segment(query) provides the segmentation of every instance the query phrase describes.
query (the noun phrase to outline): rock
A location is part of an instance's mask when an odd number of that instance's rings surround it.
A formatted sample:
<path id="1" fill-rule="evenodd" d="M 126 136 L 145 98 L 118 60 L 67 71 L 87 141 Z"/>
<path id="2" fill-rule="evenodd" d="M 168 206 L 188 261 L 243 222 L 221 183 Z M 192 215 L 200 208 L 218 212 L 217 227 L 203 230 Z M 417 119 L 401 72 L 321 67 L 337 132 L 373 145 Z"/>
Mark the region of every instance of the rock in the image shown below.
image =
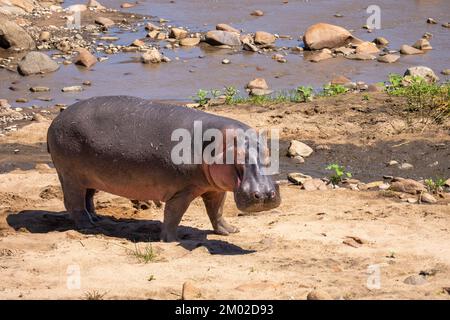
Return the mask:
<path id="1" fill-rule="evenodd" d="M 222 64 L 229 64 L 232 62 L 228 59 L 223 59 L 222 62 Z"/>
<path id="2" fill-rule="evenodd" d="M 89 0 L 88 4 L 87 5 L 88 8 L 94 8 L 100 10 L 106 9 L 106 7 L 105 7 L 98 2 L 99 1 L 93 0 Z"/>
<path id="3" fill-rule="evenodd" d="M 180 45 L 183 46 L 195 46 L 199 44 L 200 42 L 200 38 L 185 38 L 180 40 Z"/>
<path id="4" fill-rule="evenodd" d="M 428 32 L 425 32 L 422 36 L 422 38 L 429 40 L 432 39 L 433 36 L 434 35 Z"/>
<path id="5" fill-rule="evenodd" d="M 413 275 L 406 278 L 405 278 L 403 282 L 406 284 L 413 285 L 423 285 L 423 284 L 427 283 L 427 281 L 425 277 L 420 275 Z"/>
<path id="6" fill-rule="evenodd" d="M 327 292 L 320 290 L 314 290 L 310 292 L 309 292 L 307 296 L 307 300 L 333 300 L 333 299 Z"/>
<path id="7" fill-rule="evenodd" d="M 50 88 L 42 86 L 34 86 L 36 87 L 31 87 L 30 90 L 32 92 L 46 92 L 50 91 Z"/>
<path id="8" fill-rule="evenodd" d="M 387 165 L 390 166 L 394 166 L 399 164 L 399 162 L 395 160 L 390 160 L 392 161 L 389 161 Z"/>
<path id="9" fill-rule="evenodd" d="M 389 42 L 386 38 L 382 37 L 377 37 L 373 42 L 378 45 L 382 46 L 386 46 L 390 43 Z"/>
<path id="10" fill-rule="evenodd" d="M 368 183 L 359 185 L 360 190 L 366 190 L 378 188 L 385 183 L 382 181 L 375 181 Z"/>
<path id="11" fill-rule="evenodd" d="M 83 91 L 83 87 L 79 86 L 67 86 L 69 87 L 64 87 L 62 90 L 62 92 L 79 92 Z"/>
<path id="12" fill-rule="evenodd" d="M 432 83 L 439 81 L 439 77 L 436 75 L 432 69 L 424 66 L 416 66 L 408 68 L 405 72 L 403 76 L 418 76 L 426 80 L 427 82 Z"/>
<path id="13" fill-rule="evenodd" d="M 137 39 L 133 41 L 130 46 L 137 47 L 141 47 L 145 46 L 145 42 L 139 39 Z"/>
<path id="14" fill-rule="evenodd" d="M 28 33 L 21 27 L 14 22 L 0 15 L 0 48 L 14 50 L 12 49 L 23 50 L 27 50 L 34 49 L 35 45 L 34 41 Z"/>
<path id="15" fill-rule="evenodd" d="M 263 89 L 253 88 L 255 89 L 251 89 L 249 93 L 252 96 L 265 96 L 269 95 L 273 93 L 273 90 Z"/>
<path id="16" fill-rule="evenodd" d="M 404 54 L 405 55 L 410 55 L 423 54 L 424 52 L 413 47 L 408 45 L 402 45 L 400 49 L 400 53 Z"/>
<path id="17" fill-rule="evenodd" d="M 422 39 L 424 38 L 420 39 L 414 43 L 413 47 L 420 50 L 432 50 L 432 47 L 430 43 L 427 39 Z"/>
<path id="18" fill-rule="evenodd" d="M 216 30 L 231 32 L 234 32 L 240 34 L 240 31 L 227 24 L 221 23 L 216 25 Z"/>
<path id="19" fill-rule="evenodd" d="M 302 186 L 304 190 L 308 191 L 323 190 L 321 191 L 326 190 L 328 189 L 326 183 L 320 179 L 309 179 L 305 181 L 304 182 Z"/>
<path id="20" fill-rule="evenodd" d="M 29 53 L 19 62 L 18 66 L 18 70 L 22 75 L 41 74 L 46 73 L 53 72 L 59 69 L 59 65 L 47 55 L 43 53 L 34 51 Z"/>
<path id="21" fill-rule="evenodd" d="M 446 76 L 450 75 L 450 69 L 445 69 L 441 71 L 441 74 L 446 75 L 448 75 Z"/>
<path id="22" fill-rule="evenodd" d="M 426 203 L 433 204 L 437 202 L 436 198 L 432 195 L 428 193 L 422 193 L 420 197 L 420 201 Z"/>
<path id="23" fill-rule="evenodd" d="M 182 290 L 182 294 L 181 296 L 182 300 L 193 300 L 200 299 L 202 296 L 201 290 L 196 286 L 194 282 L 190 281 L 186 281 L 183 285 Z"/>
<path id="24" fill-rule="evenodd" d="M 407 193 L 412 194 L 419 194 L 427 191 L 424 185 L 414 180 L 397 177 L 392 180 L 390 189 L 394 191 Z"/>
<path id="25" fill-rule="evenodd" d="M 330 83 L 333 85 L 344 85 L 344 86 L 352 83 L 352 81 L 346 77 L 341 75 L 342 76 L 338 76 L 332 79 Z"/>
<path id="26" fill-rule="evenodd" d="M 356 53 L 358 54 L 362 53 L 363 54 L 370 54 L 377 53 L 380 51 L 376 45 L 372 42 L 364 42 L 356 46 Z"/>
<path id="27" fill-rule="evenodd" d="M 446 22 L 448 23 L 444 23 L 443 22 L 442 27 L 446 28 L 450 28 L 450 22 Z"/>
<path id="28" fill-rule="evenodd" d="M 437 24 L 437 21 L 435 19 L 431 18 L 427 18 L 427 23 L 430 24 Z"/>
<path id="29" fill-rule="evenodd" d="M 311 50 L 317 50 L 325 48 L 329 48 L 330 49 L 339 47 L 344 46 L 352 42 L 360 43 L 361 41 L 353 37 L 351 33 L 347 30 L 341 27 L 334 25 L 323 23 L 319 23 L 311 26 L 307 29 L 303 38 L 304 43 L 306 47 Z"/>
<path id="30" fill-rule="evenodd" d="M 257 31 L 255 34 L 254 42 L 257 44 L 264 45 L 266 45 L 274 43 L 276 39 L 274 35 L 270 33 L 262 31 Z"/>
<path id="31" fill-rule="evenodd" d="M 230 32 L 217 30 L 214 30 L 207 32 L 205 36 L 205 41 L 210 44 L 213 45 L 219 45 L 240 46 L 241 44 L 239 34 L 238 34 L 234 32 Z"/>
<path id="32" fill-rule="evenodd" d="M 290 145 L 288 149 L 287 156 L 292 157 L 299 156 L 306 157 L 310 156 L 313 152 L 313 149 L 304 143 L 301 142 L 296 140 L 291 140 Z"/>
<path id="33" fill-rule="evenodd" d="M 170 38 L 179 39 L 177 40 L 185 38 L 188 36 L 188 32 L 186 30 L 179 28 L 171 28 L 169 36 Z"/>
<path id="34" fill-rule="evenodd" d="M 67 11 L 70 12 L 75 13 L 79 12 L 83 12 L 87 10 L 87 5 L 81 4 L 74 4 L 76 5 L 72 5 L 66 8 Z"/>
<path id="35" fill-rule="evenodd" d="M 375 60 L 376 58 L 376 56 L 370 54 L 360 53 L 354 53 L 356 54 L 351 54 L 345 57 L 348 59 L 355 60 Z"/>
<path id="36" fill-rule="evenodd" d="M 144 53 L 141 57 L 141 61 L 146 64 L 153 63 L 158 63 L 162 62 L 162 56 L 160 52 L 155 48 L 152 48 Z"/>
<path id="37" fill-rule="evenodd" d="M 276 53 L 278 54 L 274 54 L 272 57 L 272 59 L 278 61 L 276 62 L 285 63 L 287 62 L 287 60 L 283 55 Z"/>
<path id="38" fill-rule="evenodd" d="M 145 29 L 149 31 L 157 31 L 161 29 L 161 28 L 149 22 L 145 25 Z"/>
<path id="39" fill-rule="evenodd" d="M 394 63 L 400 59 L 400 56 L 398 55 L 392 54 L 388 54 L 378 57 L 377 60 L 378 62 L 387 63 Z"/>
<path id="40" fill-rule="evenodd" d="M 409 170 L 414 168 L 415 167 L 411 164 L 407 163 L 403 163 L 399 165 L 399 169 L 404 170 Z"/>
<path id="41" fill-rule="evenodd" d="M 308 175 L 307 175 L 297 172 L 293 173 L 289 173 L 287 176 L 288 180 L 289 181 L 297 185 L 301 185 L 307 180 L 312 179 L 312 177 Z"/>
<path id="42" fill-rule="evenodd" d="M 51 36 L 50 32 L 46 31 L 42 31 L 39 36 L 39 40 L 43 42 L 46 42 L 50 40 Z"/>
<path id="43" fill-rule="evenodd" d="M 382 92 L 384 91 L 384 87 L 383 85 L 375 84 L 370 84 L 367 89 L 368 92 Z"/>
<path id="44" fill-rule="evenodd" d="M 264 16 L 264 12 L 261 10 L 255 10 L 251 12 L 250 15 L 255 16 Z"/>
<path id="45" fill-rule="evenodd" d="M 251 90 L 254 89 L 259 89 L 266 90 L 269 88 L 267 83 L 265 79 L 263 78 L 256 78 L 252 80 L 246 85 L 246 88 Z"/>
<path id="46" fill-rule="evenodd" d="M 136 3 L 130 3 L 124 2 L 126 3 L 122 3 L 120 7 L 125 9 L 135 7 L 136 5 Z"/>
<path id="47" fill-rule="evenodd" d="M 333 58 L 332 54 L 328 52 L 324 51 L 319 51 L 321 52 L 314 53 L 308 56 L 308 61 L 316 63 Z"/>
<path id="48" fill-rule="evenodd" d="M 79 48 L 77 49 L 78 53 L 76 57 L 75 57 L 73 61 L 75 64 L 83 66 L 87 68 L 90 68 L 97 63 L 97 58 L 86 49 L 84 48 Z"/>
<path id="49" fill-rule="evenodd" d="M 448 178 L 444 183 L 444 184 L 446 187 L 450 187 L 450 178 Z"/>
<path id="50" fill-rule="evenodd" d="M 112 20 L 108 18 L 104 17 L 99 17 L 95 19 L 95 23 L 104 27 L 108 29 L 109 28 L 115 25 L 115 22 Z"/>

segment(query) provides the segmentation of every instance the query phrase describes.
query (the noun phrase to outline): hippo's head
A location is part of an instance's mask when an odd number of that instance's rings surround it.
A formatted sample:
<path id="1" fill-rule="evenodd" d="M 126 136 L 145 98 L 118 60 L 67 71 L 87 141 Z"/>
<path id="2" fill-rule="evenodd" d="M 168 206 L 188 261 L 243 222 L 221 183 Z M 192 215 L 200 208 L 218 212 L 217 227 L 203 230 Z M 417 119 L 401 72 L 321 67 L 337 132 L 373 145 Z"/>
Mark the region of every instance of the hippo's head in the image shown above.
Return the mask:
<path id="1" fill-rule="evenodd" d="M 278 207 L 281 202 L 281 198 L 278 184 L 273 181 L 272 176 L 265 174 L 265 170 L 268 160 L 268 153 L 267 146 L 260 143 L 260 141 L 253 141 L 257 146 L 258 152 L 250 152 L 249 143 L 248 139 L 240 146 L 235 146 L 233 164 L 212 165 L 209 168 L 210 175 L 215 185 L 229 191 L 233 191 L 236 204 L 239 210 L 246 212 L 255 212 L 266 211 Z"/>
<path id="2" fill-rule="evenodd" d="M 246 164 L 244 165 L 237 165 L 236 167 L 238 179 L 236 187 L 234 190 L 234 198 L 238 209 L 244 212 L 256 212 L 269 210 L 277 207 L 280 205 L 281 201 L 278 184 L 274 182 L 271 176 L 262 174 L 262 169 L 260 165 L 256 164 Z"/>

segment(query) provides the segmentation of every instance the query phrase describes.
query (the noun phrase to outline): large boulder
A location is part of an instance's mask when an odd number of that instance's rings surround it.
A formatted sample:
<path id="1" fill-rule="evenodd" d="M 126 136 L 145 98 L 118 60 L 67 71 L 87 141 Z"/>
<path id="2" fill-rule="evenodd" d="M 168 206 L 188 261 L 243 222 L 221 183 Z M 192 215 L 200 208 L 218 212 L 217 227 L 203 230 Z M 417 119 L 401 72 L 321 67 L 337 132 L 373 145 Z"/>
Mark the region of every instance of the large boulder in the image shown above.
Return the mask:
<path id="1" fill-rule="evenodd" d="M 29 53 L 19 62 L 18 67 L 18 71 L 23 75 L 27 76 L 27 75 L 48 73 L 58 70 L 59 66 L 57 63 L 44 53 L 34 51 Z"/>
<path id="2" fill-rule="evenodd" d="M 8 15 L 20 15 L 28 13 L 31 13 L 35 7 L 32 0 L 0 0 L 0 13 L 2 13 Z"/>
<path id="3" fill-rule="evenodd" d="M 35 42 L 27 32 L 22 28 L 14 22 L 9 20 L 5 17 L 0 15 L 0 48 L 7 49 L 16 49 L 29 50 L 35 48 Z"/>
<path id="4" fill-rule="evenodd" d="M 439 77 L 436 75 L 432 69 L 424 66 L 415 66 L 407 69 L 404 74 L 405 77 L 409 76 L 413 76 L 411 77 L 417 76 L 425 79 L 427 82 L 432 83 L 439 81 Z"/>
<path id="5" fill-rule="evenodd" d="M 221 45 L 236 46 L 240 46 L 241 42 L 239 34 L 232 32 L 217 30 L 213 30 L 206 33 L 205 37 L 205 41 L 208 43 L 212 45 Z"/>
<path id="6" fill-rule="evenodd" d="M 352 34 L 347 30 L 343 28 L 338 26 L 325 23 L 319 23 L 311 26 L 307 29 L 304 35 L 303 40 L 306 48 L 313 50 L 319 50 L 324 48 L 328 48 L 330 49 L 339 47 L 344 46 L 350 43 L 358 44 L 362 42 L 362 41 L 352 36 Z"/>

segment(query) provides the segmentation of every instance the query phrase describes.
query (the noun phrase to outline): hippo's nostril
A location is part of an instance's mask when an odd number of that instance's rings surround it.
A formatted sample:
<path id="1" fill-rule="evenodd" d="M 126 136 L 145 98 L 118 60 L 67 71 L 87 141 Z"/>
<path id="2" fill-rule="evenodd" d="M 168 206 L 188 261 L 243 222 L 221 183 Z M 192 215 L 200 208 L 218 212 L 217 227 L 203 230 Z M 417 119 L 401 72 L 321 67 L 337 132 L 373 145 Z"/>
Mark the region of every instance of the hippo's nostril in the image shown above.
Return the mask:
<path id="1" fill-rule="evenodd" d="M 262 194 L 259 192 L 253 192 L 252 194 L 253 198 L 257 199 L 258 200 L 262 198 Z"/>
<path id="2" fill-rule="evenodd" d="M 271 198 L 271 200 L 275 198 L 276 196 L 276 192 L 274 190 L 270 190 L 272 191 L 269 191 L 267 195 L 270 200 Z"/>

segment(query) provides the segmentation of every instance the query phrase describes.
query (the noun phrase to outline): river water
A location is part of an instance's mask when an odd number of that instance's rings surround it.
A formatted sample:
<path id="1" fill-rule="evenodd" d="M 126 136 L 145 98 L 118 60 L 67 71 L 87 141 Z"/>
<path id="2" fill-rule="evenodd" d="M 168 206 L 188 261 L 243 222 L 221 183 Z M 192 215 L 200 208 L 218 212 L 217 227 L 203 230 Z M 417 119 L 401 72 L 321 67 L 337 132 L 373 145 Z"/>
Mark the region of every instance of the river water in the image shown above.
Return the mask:
<path id="1" fill-rule="evenodd" d="M 434 50 L 422 55 L 404 56 L 395 64 L 382 64 L 375 61 L 355 61 L 339 58 L 316 63 L 307 62 L 302 55 L 287 52 L 288 63 L 282 64 L 271 59 L 271 55 L 211 48 L 207 45 L 191 48 L 181 48 L 173 50 L 161 49 L 164 54 L 171 58 L 173 62 L 156 65 L 144 65 L 139 62 L 139 53 L 126 53 L 109 56 L 109 60 L 98 64 L 91 70 L 85 70 L 74 65 L 62 66 L 56 73 L 36 76 L 25 77 L 0 69 L 0 98 L 6 98 L 16 107 L 15 99 L 24 97 L 31 99 L 28 104 L 43 105 L 50 103 L 32 99 L 41 96 L 50 96 L 54 99 L 51 103 L 68 103 L 91 96 L 125 94 L 147 98 L 186 101 L 199 89 L 221 88 L 232 85 L 243 91 L 246 83 L 257 76 L 265 78 L 273 90 L 290 89 L 300 85 L 309 85 L 320 87 L 337 75 L 344 75 L 355 81 L 362 80 L 369 84 L 386 80 L 389 73 L 403 73 L 409 66 L 422 65 L 430 67 L 437 73 L 450 67 L 450 29 L 441 27 L 441 23 L 450 21 L 450 0 L 444 0 L 358 0 L 296 0 L 291 0 L 286 4 L 281 0 L 176 0 L 172 2 L 168 0 L 142 1 L 135 7 L 123 10 L 170 20 L 170 25 L 188 27 L 192 31 L 206 31 L 214 29 L 217 23 L 228 23 L 247 32 L 262 31 L 292 36 L 293 40 L 277 40 L 277 46 L 301 46 L 300 37 L 309 26 L 320 21 L 339 25 L 354 31 L 354 35 L 362 39 L 371 41 L 380 35 L 390 40 L 390 49 L 397 49 L 403 44 L 412 44 L 426 32 L 434 34 L 431 43 Z M 369 16 L 365 9 L 370 5 L 378 5 L 381 10 L 381 29 L 369 33 L 362 28 Z M 18 86 L 28 87 L 38 85 L 51 87 L 52 91 L 47 94 L 31 93 L 26 90 L 12 92 L 8 88 L 13 80 L 18 80 Z M 80 93 L 60 93 L 60 87 L 78 85 L 85 80 L 91 80 L 93 85 Z M 134 39 L 146 37 L 142 27 L 138 33 L 120 33 L 118 44 L 130 44 Z M 103 0 L 102 5 L 118 9 L 123 1 Z M 258 8 L 265 12 L 264 17 L 254 17 L 249 13 Z M 427 17 L 432 17 L 440 23 L 432 26 L 426 23 Z M 64 7 L 81 1 L 65 0 Z M 224 65 L 220 62 L 225 58 L 230 59 L 232 64 Z M 334 13 L 341 13 L 344 17 L 335 17 Z M 439 75 L 444 81 L 446 76 Z"/>

